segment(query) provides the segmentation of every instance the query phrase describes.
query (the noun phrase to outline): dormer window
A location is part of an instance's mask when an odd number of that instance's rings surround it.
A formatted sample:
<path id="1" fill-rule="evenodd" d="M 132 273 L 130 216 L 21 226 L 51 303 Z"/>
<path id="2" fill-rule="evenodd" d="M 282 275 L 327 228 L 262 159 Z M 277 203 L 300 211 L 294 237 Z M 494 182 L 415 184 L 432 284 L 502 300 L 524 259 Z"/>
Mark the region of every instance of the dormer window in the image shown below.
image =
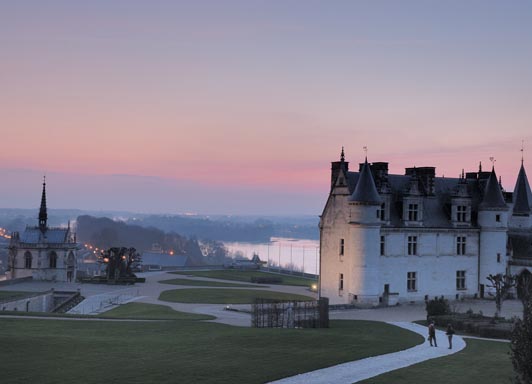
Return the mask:
<path id="1" fill-rule="evenodd" d="M 459 222 L 466 222 L 467 220 L 467 206 L 466 206 L 461 205 L 456 207 L 456 221 Z"/>
<path id="2" fill-rule="evenodd" d="M 418 219 L 418 204 L 409 204 L 408 207 L 408 220 L 411 221 L 417 221 Z"/>

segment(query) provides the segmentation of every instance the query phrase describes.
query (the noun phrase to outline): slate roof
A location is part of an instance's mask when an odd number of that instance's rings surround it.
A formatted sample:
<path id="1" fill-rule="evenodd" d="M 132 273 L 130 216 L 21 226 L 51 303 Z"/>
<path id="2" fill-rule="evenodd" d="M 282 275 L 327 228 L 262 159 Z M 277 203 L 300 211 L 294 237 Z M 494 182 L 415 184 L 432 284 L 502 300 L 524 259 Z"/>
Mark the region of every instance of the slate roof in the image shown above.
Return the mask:
<path id="1" fill-rule="evenodd" d="M 500 186 L 493 168 L 491 173 L 486 184 L 483 199 L 479 207 L 480 209 L 501 208 L 506 208 L 507 206 L 504 200 Z"/>
<path id="2" fill-rule="evenodd" d="M 418 179 L 423 203 L 423 226 L 437 228 L 452 227 L 451 214 L 452 198 L 464 198 L 463 190 L 467 191 L 465 198 L 471 198 L 471 225 L 476 226 L 479 207 L 484 200 L 488 207 L 503 209 L 507 208 L 502 192 L 494 172 L 469 172 L 467 178 L 432 177 L 432 189 L 422 175 L 408 175 L 388 174 L 383 178 L 375 177 L 372 166 L 368 164 L 368 168 L 373 175 L 371 180 L 377 186 L 376 193 L 381 192 L 380 196 L 388 193 L 391 194 L 389 227 L 405 227 L 402 217 L 403 207 L 403 198 L 407 196 L 411 186 L 412 180 Z M 360 185 L 366 185 L 362 190 L 368 192 L 368 180 L 361 182 L 366 163 L 360 165 L 360 172 L 348 171 L 347 176 L 347 185 L 352 196 L 350 200 L 354 198 L 369 201 L 377 201 L 371 190 L 368 194 L 359 195 L 356 188 Z M 488 180 L 491 176 L 496 181 L 488 187 Z"/>
<path id="3" fill-rule="evenodd" d="M 349 200 L 353 202 L 368 204 L 381 204 L 382 200 L 376 188 L 372 173 L 366 159 L 359 176 L 359 179 L 351 196 Z"/>
<path id="4" fill-rule="evenodd" d="M 67 228 L 48 228 L 43 234 L 39 227 L 27 227 L 24 232 L 20 236 L 20 242 L 26 244 L 37 244 L 42 242 L 49 243 L 58 244 L 69 243 L 69 234 L 70 230 Z"/>
<path id="5" fill-rule="evenodd" d="M 522 163 L 521 166 L 516 183 L 514 190 L 513 199 L 514 206 L 513 209 L 513 213 L 519 215 L 525 215 L 530 214 L 531 210 L 530 203 L 532 203 L 532 198 L 530 188 L 524 168 Z"/>

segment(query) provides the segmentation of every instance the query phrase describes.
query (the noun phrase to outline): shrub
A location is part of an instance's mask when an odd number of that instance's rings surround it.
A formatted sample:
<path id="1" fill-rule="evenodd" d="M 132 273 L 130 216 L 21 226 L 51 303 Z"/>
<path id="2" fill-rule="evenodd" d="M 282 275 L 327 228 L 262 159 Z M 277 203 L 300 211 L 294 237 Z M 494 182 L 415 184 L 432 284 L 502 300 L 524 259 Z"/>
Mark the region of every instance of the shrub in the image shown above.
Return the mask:
<path id="1" fill-rule="evenodd" d="M 282 278 L 273 276 L 271 277 L 258 277 L 254 276 L 250 278 L 251 283 L 268 284 L 279 284 L 283 282 Z"/>
<path id="2" fill-rule="evenodd" d="M 427 319 L 433 316 L 438 316 L 447 315 L 451 313 L 449 304 L 448 300 L 447 300 L 442 297 L 436 298 L 426 302 Z"/>

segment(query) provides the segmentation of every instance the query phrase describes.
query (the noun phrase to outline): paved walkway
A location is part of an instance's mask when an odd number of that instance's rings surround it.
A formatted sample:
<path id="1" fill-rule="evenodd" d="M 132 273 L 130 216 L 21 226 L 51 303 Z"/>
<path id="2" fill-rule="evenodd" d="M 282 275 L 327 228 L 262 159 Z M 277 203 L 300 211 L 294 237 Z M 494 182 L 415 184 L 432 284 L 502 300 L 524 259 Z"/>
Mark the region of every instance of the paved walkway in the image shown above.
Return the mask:
<path id="1" fill-rule="evenodd" d="M 341 364 L 275 381 L 269 384 L 328 384 L 332 383 L 339 384 L 349 384 L 358 382 L 391 371 L 402 368 L 428 360 L 449 355 L 457 352 L 465 348 L 465 341 L 459 336 L 453 336 L 453 349 L 448 349 L 448 345 L 447 338 L 444 332 L 437 330 L 437 339 L 439 342 L 439 347 L 430 347 L 429 343 L 426 338 L 428 332 L 426 327 L 414 323 L 404 322 L 391 322 L 389 323 L 412 331 L 421 335 L 425 338 L 425 342 L 415 347 L 401 351 Z"/>

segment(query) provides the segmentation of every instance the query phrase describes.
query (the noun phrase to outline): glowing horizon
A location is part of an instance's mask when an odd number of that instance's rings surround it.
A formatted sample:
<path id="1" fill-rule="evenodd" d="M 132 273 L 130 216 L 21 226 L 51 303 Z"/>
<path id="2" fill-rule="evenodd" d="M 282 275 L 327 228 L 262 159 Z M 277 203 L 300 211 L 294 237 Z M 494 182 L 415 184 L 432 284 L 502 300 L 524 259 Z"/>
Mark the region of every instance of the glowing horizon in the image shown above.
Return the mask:
<path id="1" fill-rule="evenodd" d="M 523 139 L 525 169 L 532 169 L 532 107 L 532 27 L 525 16 L 532 12 L 532 3 L 506 4 L 488 1 L 429 3 L 417 1 L 407 3 L 313 2 L 193 1 L 161 2 L 30 2 L 0 5 L 0 70 L 4 92 L 0 93 L 0 170 L 11 177 L 0 190 L 0 198 L 5 206 L 35 204 L 15 192 L 30 187 L 25 177 L 16 178 L 13 169 L 64 175 L 57 180 L 80 179 L 84 175 L 99 183 L 114 175 L 131 175 L 141 188 L 149 177 L 157 179 L 158 209 L 175 204 L 172 194 L 163 191 L 169 183 L 177 201 L 195 200 L 193 188 L 180 194 L 178 185 L 195 185 L 216 195 L 221 210 L 238 209 L 245 193 L 259 193 L 261 203 L 280 212 L 321 212 L 328 190 L 330 162 L 338 160 L 341 147 L 346 147 L 346 159 L 353 164 L 363 161 L 363 145 L 369 148 L 368 161 L 388 161 L 391 173 L 402 174 L 407 166 L 434 166 L 438 176 L 456 177 L 463 171 L 476 171 L 481 160 L 486 170 L 491 156 L 496 158 L 495 168 L 506 189 L 512 191 L 521 161 Z M 72 187 L 70 194 L 79 193 L 80 199 L 62 198 L 58 201 L 106 207 L 121 203 L 113 190 L 100 186 L 108 192 L 97 196 Z M 131 208 L 151 209 L 149 199 L 130 201 Z M 253 212 L 252 197 L 240 210 Z M 66 196 L 65 185 L 56 191 Z"/>

